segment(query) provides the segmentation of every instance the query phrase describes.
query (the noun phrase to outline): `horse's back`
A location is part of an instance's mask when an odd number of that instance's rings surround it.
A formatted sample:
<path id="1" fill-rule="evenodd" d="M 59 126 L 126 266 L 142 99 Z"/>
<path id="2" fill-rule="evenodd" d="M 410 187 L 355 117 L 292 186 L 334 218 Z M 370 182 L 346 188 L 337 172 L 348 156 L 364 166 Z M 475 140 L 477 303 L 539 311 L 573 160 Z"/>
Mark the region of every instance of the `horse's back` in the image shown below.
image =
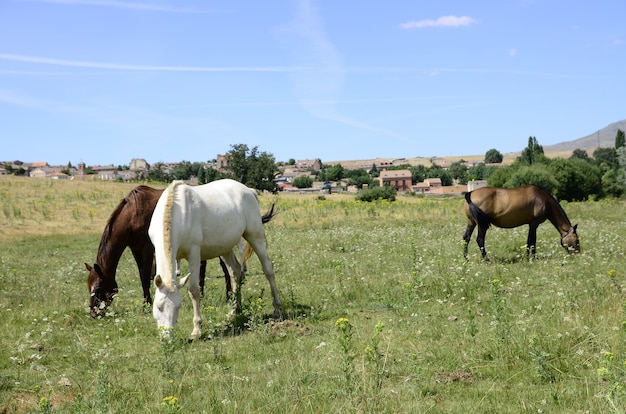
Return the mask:
<path id="1" fill-rule="evenodd" d="M 512 188 L 486 187 L 477 189 L 471 192 L 470 196 L 471 202 L 477 206 L 483 213 L 490 217 L 491 223 L 499 227 L 509 228 L 518 226 L 539 220 L 542 221 L 546 218 L 542 217 L 543 213 L 545 192 L 538 187 L 533 185 L 527 185 L 522 187 Z"/>
<path id="2" fill-rule="evenodd" d="M 185 193 L 180 197 L 184 200 L 182 208 L 186 211 L 185 221 L 181 227 L 182 232 L 193 236 L 187 241 L 191 244 L 199 243 L 202 247 L 202 255 L 204 260 L 220 256 L 231 250 L 245 234 L 252 234 L 263 233 L 263 226 L 257 198 L 255 192 L 240 182 L 228 179 L 215 181 L 201 186 L 178 186 Z"/>

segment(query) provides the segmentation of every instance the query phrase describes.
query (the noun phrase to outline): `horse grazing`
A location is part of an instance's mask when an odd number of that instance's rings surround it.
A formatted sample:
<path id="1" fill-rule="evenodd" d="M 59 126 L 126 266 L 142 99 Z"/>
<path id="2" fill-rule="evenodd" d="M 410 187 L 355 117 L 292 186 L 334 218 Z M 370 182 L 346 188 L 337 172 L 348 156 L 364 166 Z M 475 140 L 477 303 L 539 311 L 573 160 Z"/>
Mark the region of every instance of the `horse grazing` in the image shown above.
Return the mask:
<path id="1" fill-rule="evenodd" d="M 96 261 L 92 267 L 85 262 L 85 266 L 89 272 L 87 282 L 90 295 L 90 313 L 92 317 L 96 317 L 108 307 L 118 292 L 118 286 L 116 282 L 116 269 L 123 251 L 129 246 L 137 265 L 141 281 L 145 302 L 151 305 L 150 283 L 154 274 L 153 264 L 154 260 L 154 248 L 148 236 L 148 228 L 155 207 L 164 190 L 141 185 L 129 192 L 113 211 L 105 227 L 99 246 Z M 220 258 L 221 267 L 225 273 L 227 296 L 231 290 L 230 279 L 226 266 Z M 206 262 L 202 263 L 200 283 L 203 290 L 204 285 Z"/>
<path id="2" fill-rule="evenodd" d="M 478 226 L 477 243 L 485 261 L 489 260 L 484 246 L 486 233 L 491 224 L 503 228 L 513 228 L 526 224 L 530 225 L 527 241 L 527 254 L 535 256 L 537 227 L 546 220 L 550 221 L 559 232 L 561 236 L 561 245 L 570 253 L 580 253 L 579 239 L 576 231 L 577 225 L 572 226 L 564 210 L 554 197 L 543 189 L 533 185 L 528 185 L 514 189 L 486 187 L 480 188 L 465 194 L 465 212 L 468 222 L 464 237 L 464 249 L 465 257 L 468 258 L 468 245 L 475 227 Z"/>
<path id="3" fill-rule="evenodd" d="M 255 192 L 237 181 L 225 179 L 199 186 L 191 187 L 177 180 L 169 185 L 158 201 L 151 220 L 148 233 L 155 247 L 156 271 L 154 282 L 156 288 L 153 309 L 153 315 L 163 336 L 168 337 L 175 326 L 182 303 L 180 289 L 188 283 L 188 293 L 191 299 L 194 311 L 192 340 L 200 336 L 202 319 L 200 308 L 199 270 L 201 261 L 222 256 L 234 276 L 235 312 L 241 312 L 241 292 L 242 270 L 232 249 L 242 237 L 247 241 L 248 247 L 244 256 L 244 262 L 254 251 L 258 257 L 272 293 L 275 319 L 282 318 L 281 303 L 274 277 L 273 265 L 267 253 L 265 232 L 263 224 L 271 219 L 273 208 L 265 216 L 266 220 L 260 215 L 258 199 Z M 183 258 L 188 261 L 190 273 L 180 280 L 176 280 L 176 261 Z"/>

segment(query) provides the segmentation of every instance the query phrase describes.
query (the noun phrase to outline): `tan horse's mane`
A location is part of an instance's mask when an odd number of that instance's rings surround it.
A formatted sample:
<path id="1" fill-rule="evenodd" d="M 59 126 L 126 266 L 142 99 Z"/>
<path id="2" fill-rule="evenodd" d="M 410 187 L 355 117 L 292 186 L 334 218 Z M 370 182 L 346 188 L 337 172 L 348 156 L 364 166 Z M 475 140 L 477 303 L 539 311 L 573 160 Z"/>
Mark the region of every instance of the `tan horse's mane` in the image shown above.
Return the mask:
<path id="1" fill-rule="evenodd" d="M 183 181 L 173 181 L 168 187 L 168 194 L 164 208 L 163 221 L 163 232 L 164 250 L 169 253 L 166 257 L 166 264 L 168 269 L 172 269 L 173 267 L 171 251 L 171 239 L 172 211 L 175 199 L 175 190 L 177 186 L 183 183 Z M 174 291 L 174 282 L 175 274 L 171 273 L 169 280 L 165 280 L 163 281 L 169 291 Z"/>

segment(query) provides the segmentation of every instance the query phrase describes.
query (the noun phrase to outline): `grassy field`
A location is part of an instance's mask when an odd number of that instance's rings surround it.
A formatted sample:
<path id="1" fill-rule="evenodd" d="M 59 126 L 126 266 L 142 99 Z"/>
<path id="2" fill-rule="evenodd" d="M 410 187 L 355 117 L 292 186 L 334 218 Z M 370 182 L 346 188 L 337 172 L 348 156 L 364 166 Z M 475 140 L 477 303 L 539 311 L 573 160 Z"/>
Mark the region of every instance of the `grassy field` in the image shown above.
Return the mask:
<path id="1" fill-rule="evenodd" d="M 626 220 L 624 201 L 610 201 L 562 204 L 573 223 L 578 223 L 583 255 L 569 257 L 560 246 L 556 230 L 548 223 L 539 227 L 536 260 L 526 260 L 524 246 L 527 228 L 490 230 L 485 243 L 493 262 L 482 263 L 475 241 L 470 246 L 470 260 L 462 258 L 462 237 L 465 227 L 462 197 L 426 198 L 400 196 L 396 202 L 359 203 L 351 196 L 285 195 L 260 197 L 263 212 L 275 201 L 281 213 L 266 226 L 270 255 L 274 262 L 286 320 L 274 324 L 269 320 L 272 310 L 269 289 L 256 258 L 251 259 L 243 292 L 246 329 L 236 329 L 225 321 L 224 285 L 217 260 L 208 264 L 209 280 L 203 301 L 204 337 L 190 344 L 186 339 L 192 328 L 190 299 L 184 294 L 175 341 L 161 343 L 150 309 L 144 306 L 136 267 L 129 251 L 124 254 L 118 270 L 120 294 L 104 319 L 89 318 L 85 263 L 93 263 L 103 227 L 113 208 L 134 184 L 26 179 L 0 177 L 0 321 L 0 413 L 126 413 L 130 412 L 259 413 L 588 413 L 624 412 L 626 405 L 626 322 L 624 289 Z"/>

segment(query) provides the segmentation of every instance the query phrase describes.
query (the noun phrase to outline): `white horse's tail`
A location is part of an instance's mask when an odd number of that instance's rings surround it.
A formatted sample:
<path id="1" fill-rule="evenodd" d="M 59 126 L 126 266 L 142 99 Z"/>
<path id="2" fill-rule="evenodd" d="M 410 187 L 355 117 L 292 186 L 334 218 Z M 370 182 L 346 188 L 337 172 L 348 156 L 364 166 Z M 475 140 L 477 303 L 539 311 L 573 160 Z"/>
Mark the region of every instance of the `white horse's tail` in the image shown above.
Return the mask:
<path id="1" fill-rule="evenodd" d="M 261 217 L 263 225 L 269 222 L 278 214 L 278 211 L 275 211 L 275 203 L 273 203 L 267 213 L 266 213 Z M 241 259 L 241 265 L 244 266 L 249 258 L 254 254 L 254 251 L 250 244 L 246 241 L 245 244 L 245 249 Z M 266 240 L 265 239 L 267 245 L 267 238 Z"/>

